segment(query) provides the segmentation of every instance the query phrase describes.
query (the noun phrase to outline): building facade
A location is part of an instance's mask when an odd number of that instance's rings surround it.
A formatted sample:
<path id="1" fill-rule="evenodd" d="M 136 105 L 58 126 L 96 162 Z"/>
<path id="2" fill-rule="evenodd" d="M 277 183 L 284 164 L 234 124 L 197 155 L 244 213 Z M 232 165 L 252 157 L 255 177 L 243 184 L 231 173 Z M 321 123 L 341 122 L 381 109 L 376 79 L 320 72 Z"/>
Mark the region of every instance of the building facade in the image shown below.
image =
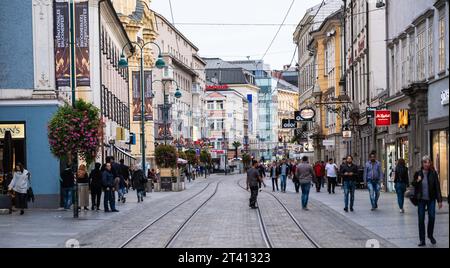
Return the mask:
<path id="1" fill-rule="evenodd" d="M 448 151 L 449 125 L 448 118 L 449 36 L 448 31 L 449 5 L 448 1 L 422 0 L 424 1 L 415 1 L 415 5 L 408 5 L 407 1 L 386 1 L 387 14 L 387 30 L 388 75 L 387 80 L 389 92 L 389 96 L 386 101 L 387 107 L 392 113 L 400 115 L 399 122 L 390 126 L 386 138 L 386 164 L 387 170 L 392 169 L 397 159 L 401 158 L 405 159 L 411 171 L 419 170 L 421 163 L 421 157 L 426 154 L 431 156 L 435 167 L 440 176 L 441 188 L 444 196 L 448 196 Z M 388 182 L 388 190 L 392 190 L 393 184 Z"/>
<path id="2" fill-rule="evenodd" d="M 248 136 L 248 101 L 246 97 L 237 90 L 229 87 L 220 87 L 209 85 L 204 100 L 204 104 L 206 116 L 207 126 L 206 136 L 210 145 L 210 151 L 213 161 L 215 170 L 225 170 L 227 164 L 229 166 L 229 161 L 235 157 L 235 151 L 232 145 L 235 141 L 243 145 L 245 137 Z M 237 157 L 241 156 L 239 149 Z"/>
<path id="3" fill-rule="evenodd" d="M 278 139 L 276 144 L 277 148 L 275 151 L 275 155 L 278 159 L 282 158 L 290 152 L 293 152 L 293 146 L 295 135 L 295 129 L 286 129 L 282 127 L 282 120 L 287 119 L 291 119 L 295 118 L 295 112 L 299 110 L 298 108 L 299 102 L 299 95 L 298 88 L 284 80 L 280 79 L 278 81 L 276 91 L 277 89 L 277 120 L 274 122 L 278 122 L 277 135 Z"/>
<path id="4" fill-rule="evenodd" d="M 65 165 L 51 154 L 47 134 L 47 123 L 60 106 L 71 103 L 69 28 L 69 1 L 26 0 L 3 3 L 0 12 L 1 18 L 0 47 L 1 63 L 5 65 L 0 72 L 0 131 L 11 130 L 17 132 L 13 137 L 15 163 L 22 162 L 32 174 L 32 184 L 36 199 L 32 206 L 54 208 L 60 206 L 60 168 Z M 102 119 L 106 126 L 103 130 L 102 148 L 98 153 L 97 161 L 101 162 L 105 155 L 111 154 L 131 161 L 126 151 L 127 147 L 123 135 L 129 128 L 126 119 L 129 105 L 127 96 L 128 86 L 126 72 L 118 69 L 119 49 L 130 41 L 118 19 L 111 1 L 90 0 L 77 2 L 74 6 L 75 32 L 75 85 L 75 98 L 89 101 L 102 111 Z M 18 33 L 25 35 L 18 39 L 10 38 Z M 10 63 L 20 62 L 20 68 Z M 106 46 L 105 37 L 109 41 Z"/>

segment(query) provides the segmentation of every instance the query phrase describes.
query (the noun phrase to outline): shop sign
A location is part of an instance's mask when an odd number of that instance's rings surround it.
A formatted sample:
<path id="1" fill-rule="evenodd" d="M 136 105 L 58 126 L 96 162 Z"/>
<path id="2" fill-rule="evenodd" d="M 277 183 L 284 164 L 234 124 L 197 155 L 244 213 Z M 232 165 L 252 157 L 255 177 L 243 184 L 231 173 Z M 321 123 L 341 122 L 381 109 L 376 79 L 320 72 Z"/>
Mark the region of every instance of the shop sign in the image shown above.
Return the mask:
<path id="1" fill-rule="evenodd" d="M 377 110 L 375 113 L 376 125 L 377 127 L 386 126 L 390 126 L 391 124 L 391 111 L 389 110 Z"/>
<path id="2" fill-rule="evenodd" d="M 405 109 L 399 111 L 399 116 L 398 127 L 401 128 L 406 128 L 409 124 L 409 111 Z"/>
<path id="3" fill-rule="evenodd" d="M 312 121 L 312 120 L 315 116 L 315 110 L 311 108 L 305 108 L 300 110 L 300 117 L 303 118 L 303 121 Z"/>
<path id="4" fill-rule="evenodd" d="M 282 128 L 285 129 L 295 129 L 297 126 L 297 122 L 293 119 L 282 119 Z"/>
<path id="5" fill-rule="evenodd" d="M 446 90 L 441 91 L 441 105 L 448 105 L 449 103 L 449 89 L 444 89 Z"/>
<path id="6" fill-rule="evenodd" d="M 348 130 L 344 130 L 343 133 L 343 138 L 351 138 L 352 136 L 352 132 Z"/>
<path id="7" fill-rule="evenodd" d="M 0 124 L 0 139 L 3 139 L 6 131 L 10 131 L 13 139 L 24 139 L 25 137 L 25 125 L 23 124 Z"/>
<path id="8" fill-rule="evenodd" d="M 366 110 L 366 114 L 367 118 L 374 118 L 375 114 L 375 113 L 377 109 L 376 107 L 367 107 Z"/>
<path id="9" fill-rule="evenodd" d="M 207 85 L 206 88 L 208 90 L 220 90 L 227 89 L 230 87 L 226 84 L 224 85 Z"/>

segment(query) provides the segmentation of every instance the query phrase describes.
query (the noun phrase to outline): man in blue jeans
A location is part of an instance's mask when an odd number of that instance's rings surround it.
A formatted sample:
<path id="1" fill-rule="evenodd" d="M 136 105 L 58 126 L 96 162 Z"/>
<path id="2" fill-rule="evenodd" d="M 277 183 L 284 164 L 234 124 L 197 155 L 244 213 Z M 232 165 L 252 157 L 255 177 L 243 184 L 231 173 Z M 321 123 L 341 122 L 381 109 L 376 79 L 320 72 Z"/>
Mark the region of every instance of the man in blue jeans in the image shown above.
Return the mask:
<path id="1" fill-rule="evenodd" d="M 115 192 L 115 181 L 114 176 L 112 172 L 112 167 L 111 163 L 106 163 L 105 170 L 102 174 L 102 181 L 104 188 L 104 211 L 107 212 L 118 212 L 118 211 L 115 207 L 114 190 Z M 108 205 L 110 205 L 110 210 L 108 206 Z"/>
<path id="2" fill-rule="evenodd" d="M 280 166 L 281 184 L 281 192 L 285 193 L 286 191 L 286 183 L 287 177 L 289 174 L 289 170 L 290 172 L 289 166 L 286 161 L 286 159 L 284 159 L 282 165 Z"/>
<path id="3" fill-rule="evenodd" d="M 68 210 L 71 207 L 73 199 L 74 181 L 74 174 L 70 165 L 68 164 L 65 169 L 61 172 L 60 177 L 61 175 L 61 185 L 64 198 L 64 209 Z"/>
<path id="4" fill-rule="evenodd" d="M 298 178 L 300 185 L 302 193 L 301 195 L 301 199 L 302 209 L 305 210 L 309 210 L 307 206 L 309 197 L 310 188 L 313 180 L 315 180 L 315 175 L 313 167 L 308 163 L 308 159 L 307 155 L 302 157 L 302 162 L 296 166 L 296 177 Z"/>
<path id="5" fill-rule="evenodd" d="M 369 192 L 370 199 L 372 207 L 372 212 L 378 208 L 378 201 L 380 194 L 381 186 L 381 182 L 383 175 L 381 166 L 380 162 L 376 160 L 376 153 L 372 151 L 369 157 L 369 161 L 365 163 L 364 169 L 364 173 L 363 177 L 364 181 L 368 188 Z"/>
<path id="6" fill-rule="evenodd" d="M 345 204 L 344 211 L 348 213 L 349 203 L 349 194 L 350 196 L 350 211 L 354 212 L 354 197 L 356 186 L 356 181 L 358 170 L 357 165 L 353 164 L 353 160 L 352 156 L 348 155 L 346 159 L 346 163 L 341 165 L 340 169 L 340 173 L 342 178 L 344 191 L 345 200 Z"/>

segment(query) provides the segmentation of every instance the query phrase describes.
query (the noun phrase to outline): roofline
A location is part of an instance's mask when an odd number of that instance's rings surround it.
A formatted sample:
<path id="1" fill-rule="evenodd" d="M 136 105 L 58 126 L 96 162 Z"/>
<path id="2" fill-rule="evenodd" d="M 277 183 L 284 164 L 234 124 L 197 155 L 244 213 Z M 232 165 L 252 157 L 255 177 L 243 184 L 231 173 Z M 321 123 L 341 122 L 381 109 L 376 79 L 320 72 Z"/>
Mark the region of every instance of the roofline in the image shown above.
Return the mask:
<path id="1" fill-rule="evenodd" d="M 171 23 L 163 16 L 162 15 L 158 13 L 153 10 L 151 10 L 155 15 L 155 16 L 160 18 L 167 24 L 178 34 L 187 42 L 198 52 L 199 50 L 200 49 L 196 46 L 183 34 Z M 158 27 L 158 23 L 156 23 L 156 27 Z"/>
<path id="2" fill-rule="evenodd" d="M 98 3 L 98 8 L 100 8 L 100 4 L 103 2 L 105 2 L 110 9 L 112 10 L 113 16 L 116 21 L 119 25 L 120 30 L 121 30 L 125 37 L 128 44 L 129 44 L 130 48 L 129 48 L 131 53 L 134 53 L 135 48 L 134 47 L 122 23 L 122 22 L 119 17 L 117 12 L 114 7 L 111 1 L 112 0 L 100 0 Z M 100 21 L 100 18 L 99 19 Z"/>
<path id="3" fill-rule="evenodd" d="M 340 19 L 336 16 L 343 12 L 343 10 L 341 7 L 340 9 L 331 14 L 327 17 L 324 20 L 321 24 L 319 28 L 315 30 L 310 32 L 311 35 L 318 32 L 322 31 L 323 28 L 329 23 Z"/>

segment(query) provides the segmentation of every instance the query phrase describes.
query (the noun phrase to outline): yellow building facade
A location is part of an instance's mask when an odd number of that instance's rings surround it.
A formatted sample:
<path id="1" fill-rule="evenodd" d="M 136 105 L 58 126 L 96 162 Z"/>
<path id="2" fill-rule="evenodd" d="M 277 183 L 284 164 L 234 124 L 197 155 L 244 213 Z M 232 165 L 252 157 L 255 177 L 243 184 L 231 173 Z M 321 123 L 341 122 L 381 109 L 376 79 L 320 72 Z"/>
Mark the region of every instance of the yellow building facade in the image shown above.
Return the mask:
<path id="1" fill-rule="evenodd" d="M 325 160 L 332 158 L 337 162 L 345 156 L 345 150 L 342 140 L 342 113 L 340 105 L 334 104 L 341 93 L 339 84 L 342 74 L 342 29 L 340 17 L 342 13 L 339 11 L 326 18 L 319 28 L 311 33 L 312 38 L 311 45 L 312 49 L 316 52 L 316 73 L 317 77 L 316 86 L 319 88 L 315 90 L 315 101 L 317 109 L 317 117 L 318 129 L 323 140 L 319 141 L 321 153 L 320 154 L 322 159 L 317 160 Z"/>
<path id="2" fill-rule="evenodd" d="M 124 0 L 113 2 L 116 9 L 119 14 L 119 17 L 131 41 L 141 43 L 155 42 L 158 35 L 156 31 L 156 21 L 155 16 L 149 6 L 150 1 L 137 0 Z M 131 55 L 126 55 L 128 58 L 129 93 L 130 107 L 130 132 L 136 134 L 136 144 L 131 146 L 131 154 L 137 159 L 142 159 L 141 144 L 141 123 L 140 119 L 135 121 L 134 115 L 135 111 L 140 110 L 141 104 L 139 103 L 134 104 L 133 89 L 137 86 L 134 84 L 139 83 L 139 79 L 134 79 L 134 77 L 139 77 L 140 67 L 140 61 L 141 53 L 139 48 L 136 48 L 136 52 Z M 154 159 L 155 143 L 154 123 L 153 118 L 145 122 L 145 150 L 146 160 L 152 167 L 156 161 Z M 143 55 L 144 59 L 144 74 L 153 70 L 155 65 L 155 59 L 159 53 L 155 45 L 149 44 L 145 46 Z M 146 83 L 153 81 L 153 74 L 149 77 L 145 76 Z M 152 99 L 150 116 L 153 117 L 154 113 L 153 101 Z M 149 84 L 144 87 L 148 88 Z"/>
<path id="3" fill-rule="evenodd" d="M 292 85 L 289 85 L 290 88 L 278 85 L 277 88 L 277 99 L 278 121 L 278 138 L 290 144 L 293 139 L 295 134 L 293 129 L 283 129 L 281 123 L 283 119 L 293 119 L 295 116 L 295 111 L 299 111 L 299 95 L 298 88 Z"/>

